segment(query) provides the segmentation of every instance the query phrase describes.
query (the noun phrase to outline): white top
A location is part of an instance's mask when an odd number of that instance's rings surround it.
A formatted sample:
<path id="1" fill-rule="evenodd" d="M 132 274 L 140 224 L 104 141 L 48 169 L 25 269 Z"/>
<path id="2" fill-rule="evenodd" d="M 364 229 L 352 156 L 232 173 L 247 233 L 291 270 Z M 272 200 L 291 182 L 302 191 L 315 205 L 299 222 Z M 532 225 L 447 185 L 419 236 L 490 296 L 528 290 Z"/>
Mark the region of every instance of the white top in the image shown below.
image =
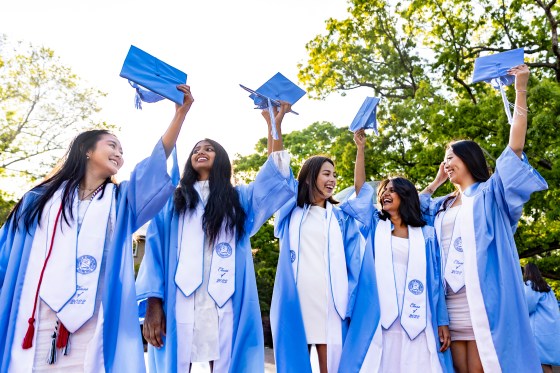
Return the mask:
<path id="1" fill-rule="evenodd" d="M 327 248 L 326 209 L 319 206 L 311 206 L 302 224 L 301 229 L 299 256 L 299 269 L 296 281 L 306 337 L 308 344 L 327 344 L 327 296 L 329 292 L 327 286 Z"/>
<path id="2" fill-rule="evenodd" d="M 393 265 L 399 312 L 399 319 L 401 311 L 404 296 L 408 262 L 409 239 L 392 236 L 392 243 Z"/>

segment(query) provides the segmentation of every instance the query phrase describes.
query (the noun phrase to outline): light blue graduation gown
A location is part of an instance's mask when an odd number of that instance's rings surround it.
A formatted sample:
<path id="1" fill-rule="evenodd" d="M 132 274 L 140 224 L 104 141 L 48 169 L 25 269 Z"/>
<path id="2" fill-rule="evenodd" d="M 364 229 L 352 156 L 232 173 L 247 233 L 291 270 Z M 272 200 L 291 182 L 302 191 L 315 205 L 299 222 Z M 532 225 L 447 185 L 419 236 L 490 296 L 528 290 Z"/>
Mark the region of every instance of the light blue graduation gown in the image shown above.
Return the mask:
<path id="1" fill-rule="evenodd" d="M 476 253 L 477 277 L 484 304 L 477 306 L 486 311 L 491 338 L 485 341 L 477 338 L 477 343 L 483 366 L 486 358 L 495 368 L 497 363 L 503 372 L 534 373 L 541 369 L 534 340 L 527 337 L 532 334 L 523 293 L 523 286 L 518 254 L 513 236 L 522 213 L 523 204 L 529 200 L 531 193 L 547 189 L 547 183 L 534 168 L 530 166 L 525 155 L 520 159 L 508 146 L 497 160 L 495 173 L 487 181 L 474 184 L 464 192 L 466 196 L 474 198 L 473 212 Z M 432 198 L 427 194 L 421 194 L 421 206 L 426 218 L 432 225 L 436 215 L 446 197 Z M 469 283 L 465 283 L 468 291 Z"/>
<path id="2" fill-rule="evenodd" d="M 165 150 L 160 139 L 151 156 L 138 164 L 131 175 L 130 181 L 123 181 L 118 187 L 116 203 L 116 219 L 114 235 L 106 257 L 106 265 L 102 300 L 104 320 L 103 329 L 103 355 L 106 372 L 145 372 L 145 367 L 135 291 L 132 251 L 132 234 L 140 227 L 160 211 L 175 188 L 167 172 Z M 14 341 L 15 322 L 29 256 L 37 223 L 37 218 L 27 232 L 22 220 L 14 233 L 11 219 L 0 230 L 0 333 L 0 372 L 6 372 L 10 363 L 10 352 L 13 343 L 21 345 L 22 341 Z M 24 194 L 21 210 L 29 208 L 34 204 L 41 190 L 37 189 Z"/>
<path id="3" fill-rule="evenodd" d="M 524 286 L 526 300 L 528 308 L 530 324 L 534 335 L 541 364 L 555 365 L 556 366 L 560 365 L 560 316 L 559 305 L 553 290 L 546 292 L 538 292 L 533 290 L 530 281 Z"/>
<path id="4" fill-rule="evenodd" d="M 271 305 L 270 316 L 277 373 L 299 372 L 303 373 L 312 371 L 298 293 L 293 271 L 290 249 L 290 220 L 292 212 L 296 207 L 297 195 L 295 196 L 279 210 L 276 220 L 275 234 L 280 240 L 280 251 Z M 348 292 L 349 296 L 346 317 L 342 322 L 342 336 L 344 341 L 353 307 L 356 302 L 357 285 L 360 268 L 360 235 L 358 226 L 353 219 L 336 206 L 333 206 L 333 211 L 341 230 L 343 239 L 348 277 Z M 297 180 L 292 186 L 297 194 Z"/>
<path id="5" fill-rule="evenodd" d="M 426 276 L 428 293 L 427 298 L 431 313 L 431 322 L 440 364 L 444 372 L 453 372 L 450 350 L 439 352 L 441 345 L 438 335 L 438 327 L 450 325 L 440 273 L 440 253 L 433 227 L 425 225 L 422 229 L 425 241 L 427 271 Z M 372 202 L 374 192 L 372 187 L 367 183 L 360 189 L 360 195 L 365 194 L 363 198 L 348 199 L 341 207 L 344 211 L 362 223 L 362 232 L 367 238 L 362 271 L 358 288 L 362 291 L 362 277 L 372 277 L 364 281 L 363 285 L 369 287 L 376 286 L 374 261 L 375 255 L 375 231 L 380 219 L 378 213 Z M 348 341 L 355 339 L 351 333 L 363 333 L 359 347 L 352 344 L 345 344 L 343 352 L 344 360 L 340 362 L 344 372 L 358 372 L 362 364 L 379 322 L 380 313 L 378 297 L 367 307 L 355 307 L 354 315 L 350 324 L 350 330 L 347 336 Z M 371 325 L 364 326 L 360 325 L 353 328 L 354 321 L 359 319 L 370 320 Z M 377 290 L 363 289 L 371 293 L 377 295 Z M 366 271 L 366 258 L 368 262 Z"/>
<path id="6" fill-rule="evenodd" d="M 264 372 L 264 343 L 262 323 L 250 242 L 250 236 L 256 233 L 275 211 L 294 195 L 290 184 L 293 177 L 291 173 L 288 179 L 283 177 L 270 157 L 256 176 L 256 180 L 248 185 L 236 187 L 242 205 L 247 215 L 245 226 L 246 234 L 236 243 L 235 274 L 235 291 L 232 297 L 234 318 L 230 372 Z M 173 199 L 170 199 L 165 208 L 151 221 L 146 238 L 146 252 L 137 279 L 137 299 L 141 300 L 151 297 L 161 298 L 166 316 L 166 335 L 163 348 L 148 346 L 149 372 L 177 372 L 177 334 L 175 308 L 176 300 L 176 289 L 175 278 L 177 262 L 179 215 L 174 208 Z"/>

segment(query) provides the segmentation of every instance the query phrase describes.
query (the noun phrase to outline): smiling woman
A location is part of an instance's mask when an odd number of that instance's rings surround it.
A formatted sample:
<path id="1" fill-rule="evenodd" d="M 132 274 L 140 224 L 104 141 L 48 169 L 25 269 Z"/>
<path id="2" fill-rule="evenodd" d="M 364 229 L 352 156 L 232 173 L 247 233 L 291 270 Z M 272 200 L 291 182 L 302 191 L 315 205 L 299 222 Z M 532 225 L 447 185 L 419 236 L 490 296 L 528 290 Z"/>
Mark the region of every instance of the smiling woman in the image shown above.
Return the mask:
<path id="1" fill-rule="evenodd" d="M 8 337 L 0 339 L 0 371 L 37 371 L 62 371 L 85 372 L 124 371 L 139 372 L 145 371 L 141 338 L 135 317 L 138 311 L 133 291 L 134 281 L 130 232 L 134 232 L 158 212 L 173 193 L 174 186 L 167 172 L 166 160 L 175 144 L 186 115 L 194 101 L 187 85 L 177 86 L 184 96 L 184 104 L 175 106 L 175 114 L 169 126 L 148 158 L 136 165 L 130 179 L 119 184 L 114 183 L 113 177 L 123 164 L 122 149 L 118 138 L 106 130 L 92 130 L 81 133 L 74 139 L 61 163 L 44 181 L 23 196 L 0 231 L 0 334 Z"/>
<path id="2" fill-rule="evenodd" d="M 199 362 L 210 363 L 211 369 L 217 372 L 258 372 L 264 370 L 264 340 L 249 237 L 257 231 L 279 207 L 293 197 L 289 157 L 283 150 L 281 124 L 285 113 L 289 112 L 291 105 L 284 103 L 279 109 L 274 108 L 277 139 L 271 137 L 272 124 L 267 109 L 263 113 L 268 125 L 269 157 L 252 184 L 234 187 L 231 183 L 232 170 L 228 154 L 218 142 L 208 139 L 198 141 L 189 154 L 179 185 L 173 198 L 151 223 L 148 229 L 145 255 L 137 279 L 138 300 L 147 302 L 143 333 L 148 343 L 148 359 L 151 372 L 188 372 L 192 363 Z"/>
<path id="3" fill-rule="evenodd" d="M 429 227 L 422 217 L 417 189 L 409 180 L 401 177 L 393 177 L 380 182 L 377 192 L 377 209 L 371 201 L 362 202 L 359 198 L 349 199 L 341 208 L 363 224 L 361 231 L 366 239 L 365 258 L 375 259 L 374 270 L 360 272 L 359 292 L 365 291 L 370 277 L 369 287 L 378 287 L 379 303 L 375 302 L 375 298 L 368 300 L 375 310 L 367 312 L 372 315 L 379 311 L 379 326 L 372 317 L 366 331 L 359 322 L 357 329 L 353 325 L 364 311 L 356 307 L 357 312 L 351 318 L 347 339 L 358 339 L 366 342 L 355 346 L 345 347 L 343 364 L 357 363 L 363 371 L 388 372 L 408 372 L 422 369 L 429 372 L 452 372 L 449 346 L 451 342 L 448 327 L 449 323 L 439 268 L 440 259 L 433 227 Z M 365 133 L 363 129 L 354 134 L 357 151 L 355 167 L 355 188 L 358 195 L 373 193 L 372 187 L 365 182 Z M 358 338 L 363 332 L 368 338 Z"/>
<path id="4" fill-rule="evenodd" d="M 338 202 L 332 197 L 336 184 L 336 175 L 334 162 L 326 156 L 312 156 L 305 161 L 299 173 L 297 183 L 293 186 L 298 196 L 281 208 L 275 220 L 275 235 L 280 238 L 280 253 L 274 286 L 270 315 L 277 369 L 281 373 L 294 371 L 311 372 L 310 351 L 312 345 L 316 347 L 320 372 L 339 371 L 343 340 L 342 331 L 351 309 L 360 261 L 360 236 L 357 224 L 337 206 Z M 371 200 L 372 194 L 363 198 Z"/>
<path id="5" fill-rule="evenodd" d="M 526 65 L 519 65 L 506 71 L 510 78 L 515 77 L 516 98 L 508 145 L 496 162 L 495 173 L 490 175 L 482 148 L 475 141 L 463 140 L 450 143 L 435 179 L 421 194 L 421 198 L 424 215 L 435 228 L 442 254 L 443 268 L 442 278 L 446 288 L 446 297 L 450 320 L 451 348 L 455 369 L 459 371 L 491 372 L 512 371 L 535 372 L 541 370 L 534 340 L 528 337 L 531 332 L 519 269 L 519 259 L 514 236 L 524 206 L 533 192 L 547 189 L 547 183 L 529 163 L 523 151 L 527 129 L 527 93 L 529 70 Z M 431 199 L 431 194 L 448 179 L 457 188 L 451 195 Z"/>

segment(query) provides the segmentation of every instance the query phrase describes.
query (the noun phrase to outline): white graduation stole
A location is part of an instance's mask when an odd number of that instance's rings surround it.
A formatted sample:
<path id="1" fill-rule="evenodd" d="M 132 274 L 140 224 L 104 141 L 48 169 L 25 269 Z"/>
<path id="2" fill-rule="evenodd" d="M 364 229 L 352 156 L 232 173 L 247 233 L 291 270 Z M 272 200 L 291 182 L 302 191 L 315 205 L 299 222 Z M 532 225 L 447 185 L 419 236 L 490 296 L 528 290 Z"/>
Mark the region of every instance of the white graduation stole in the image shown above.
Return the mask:
<path id="1" fill-rule="evenodd" d="M 344 243 L 340 226 L 334 213 L 332 204 L 326 201 L 326 217 L 328 233 L 327 245 L 328 255 L 328 267 L 334 306 L 340 318 L 345 319 L 348 300 L 348 277 L 346 265 L 346 260 L 344 248 Z M 297 278 L 299 266 L 299 257 L 301 226 L 309 210 L 309 205 L 304 208 L 296 207 L 292 212 L 290 219 L 289 231 L 290 253 L 294 278 L 297 284 Z"/>
<path id="2" fill-rule="evenodd" d="M 40 291 L 40 297 L 57 315 L 69 332 L 74 333 L 93 316 L 105 241 L 109 216 L 114 205 L 114 184 L 110 183 L 105 186 L 103 197 L 99 200 L 97 196 L 91 200 L 83 220 L 80 231 L 78 233 L 78 213 L 77 208 L 78 202 L 76 198 L 72 207 L 75 222 L 69 226 L 60 217 L 50 259 L 46 267 Z M 57 210 L 56 206 L 61 204 L 62 187 L 49 202 L 48 219 L 43 219 L 43 224 L 37 229 L 32 246 L 32 255 L 46 255 L 45 245 L 49 243 L 53 233 L 53 226 Z"/>
<path id="3" fill-rule="evenodd" d="M 392 243 L 392 222 L 388 219 L 379 221 L 375 233 L 375 265 L 378 288 L 382 290 L 379 294 L 381 313 L 380 321 L 383 328 L 389 329 L 400 313 L 401 324 L 411 340 L 417 336 L 426 328 L 427 316 L 427 291 L 426 270 L 427 264 L 425 242 L 422 228 L 408 226 L 409 236 L 409 245 L 407 271 L 405 286 L 404 297 L 401 312 L 399 312 L 396 287 L 393 266 Z"/>
<path id="4" fill-rule="evenodd" d="M 461 235 L 461 226 L 465 218 L 465 214 L 469 211 L 461 206 L 454 223 L 453 230 L 449 246 L 446 261 L 442 260 L 442 271 L 444 274 L 444 284 L 445 286 L 445 281 L 456 294 L 465 284 L 464 267 L 464 258 L 463 245 Z M 436 230 L 436 235 L 440 246 L 441 258 L 445 258 L 445 254 L 444 249 L 441 243 L 442 225 L 446 210 L 436 216 L 434 225 Z M 466 197 L 462 194 L 462 200 L 464 203 Z M 451 201 L 450 207 L 453 203 Z"/>
<path id="5" fill-rule="evenodd" d="M 182 214 L 178 240 L 180 249 L 177 268 L 175 275 L 175 283 L 187 298 L 194 293 L 203 282 L 205 234 L 202 228 L 202 217 L 205 209 L 200 201 L 195 210 L 191 213 Z M 218 307 L 222 307 L 231 297 L 235 290 L 235 253 L 236 249 L 235 230 L 231 235 L 226 233 L 225 223 L 215 242 L 212 254 L 212 260 L 209 277 L 208 292 Z"/>

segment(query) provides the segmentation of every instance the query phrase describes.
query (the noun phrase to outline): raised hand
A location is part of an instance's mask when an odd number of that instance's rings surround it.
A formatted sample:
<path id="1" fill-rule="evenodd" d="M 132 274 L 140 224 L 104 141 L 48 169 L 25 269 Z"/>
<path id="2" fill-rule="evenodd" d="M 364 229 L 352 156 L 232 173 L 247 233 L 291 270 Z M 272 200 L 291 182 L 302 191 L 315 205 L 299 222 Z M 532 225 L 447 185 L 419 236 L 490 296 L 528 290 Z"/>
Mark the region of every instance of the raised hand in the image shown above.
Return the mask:
<path id="1" fill-rule="evenodd" d="M 365 148 L 366 140 L 366 136 L 365 131 L 364 129 L 360 129 L 354 133 L 354 141 L 358 148 L 364 149 Z"/>
<path id="2" fill-rule="evenodd" d="M 508 75 L 515 75 L 515 87 L 516 91 L 526 91 L 528 83 L 530 72 L 528 66 L 524 64 L 512 68 L 508 70 Z"/>
<path id="3" fill-rule="evenodd" d="M 183 104 L 181 105 L 175 104 L 177 112 L 181 112 L 185 114 L 189 111 L 191 106 L 194 101 L 194 99 L 191 92 L 190 86 L 189 86 L 185 84 L 177 85 L 177 89 L 184 93 L 184 97 Z"/>

